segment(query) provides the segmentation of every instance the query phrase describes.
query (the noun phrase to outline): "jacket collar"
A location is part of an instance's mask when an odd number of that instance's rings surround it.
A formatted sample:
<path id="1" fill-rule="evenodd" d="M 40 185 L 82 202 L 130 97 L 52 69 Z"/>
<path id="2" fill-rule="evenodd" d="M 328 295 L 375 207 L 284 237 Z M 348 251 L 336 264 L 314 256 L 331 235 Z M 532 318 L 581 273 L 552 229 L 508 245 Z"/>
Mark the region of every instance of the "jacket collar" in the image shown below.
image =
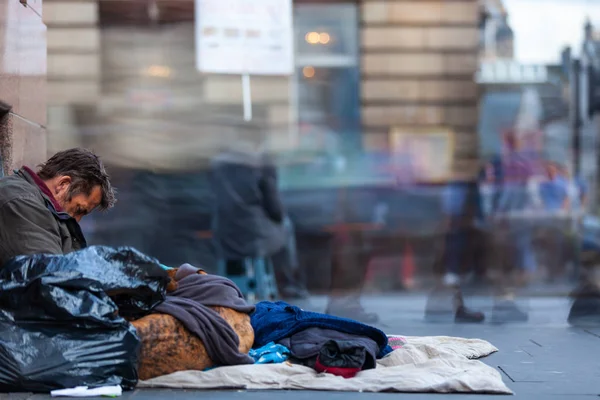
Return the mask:
<path id="1" fill-rule="evenodd" d="M 24 166 L 18 172 L 18 174 L 31 184 L 38 187 L 47 203 L 49 203 L 52 207 L 56 213 L 64 213 L 64 209 L 60 205 L 53 195 L 48 187 L 36 173 L 28 167 Z"/>

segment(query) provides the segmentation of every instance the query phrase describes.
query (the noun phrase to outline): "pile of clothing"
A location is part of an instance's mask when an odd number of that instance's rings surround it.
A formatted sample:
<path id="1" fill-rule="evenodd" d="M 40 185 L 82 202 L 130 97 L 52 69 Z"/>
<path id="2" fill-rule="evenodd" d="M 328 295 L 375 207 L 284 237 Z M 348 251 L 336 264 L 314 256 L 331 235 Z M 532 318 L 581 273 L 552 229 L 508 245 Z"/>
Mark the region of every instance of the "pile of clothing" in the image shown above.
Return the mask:
<path id="1" fill-rule="evenodd" d="M 145 380 L 185 370 L 206 370 L 218 367 L 251 364 L 292 362 L 313 368 L 317 371 L 351 378 L 360 371 L 376 368 L 376 360 L 393 351 L 382 331 L 355 321 L 303 310 L 283 302 L 261 302 L 255 306 L 247 303 L 238 287 L 227 278 L 207 274 L 202 270 L 186 264 L 168 271 L 156 260 L 129 248 L 115 249 L 97 246 L 63 256 L 37 255 L 17 258 L 0 272 L 0 391 L 21 391 L 46 392 L 57 389 L 111 386 L 133 389 L 140 379 Z"/>
<path id="2" fill-rule="evenodd" d="M 232 365 L 290 362 L 308 366 L 319 372 L 325 372 L 349 378 L 355 376 L 359 371 L 376 368 L 376 360 L 383 357 L 392 351 L 385 333 L 373 327 L 351 320 L 303 310 L 284 302 L 261 302 L 254 306 L 247 304 L 239 290 L 231 281 L 223 277 L 206 274 L 200 269 L 184 264 L 176 270 L 171 271 L 173 291 L 167 294 L 165 301 L 156 307 L 151 315 L 134 323 L 142 340 L 142 356 L 140 362 L 140 376 L 143 380 L 187 369 L 203 370 Z M 161 314 L 161 319 L 173 318 L 177 320 L 169 324 L 156 324 L 154 329 L 144 329 L 143 321 L 156 318 L 155 313 Z M 238 314 L 237 321 L 229 321 L 214 307 L 220 307 Z M 165 331 L 170 332 L 166 346 L 160 346 L 157 338 Z M 205 352 L 193 347 L 184 348 L 185 344 L 199 341 Z M 177 360 L 171 364 L 165 361 L 170 357 Z M 178 324 L 185 326 L 185 330 L 176 329 Z M 179 334 L 173 336 L 174 326 Z"/>
<path id="3" fill-rule="evenodd" d="M 388 343 L 388 337 L 379 329 L 351 320 L 314 312 L 307 311 L 283 302 L 262 302 L 257 304 L 255 312 L 250 316 L 255 335 L 253 350 L 250 354 L 258 357 L 257 362 L 282 362 L 286 360 L 313 368 L 319 372 L 329 373 L 347 378 L 354 377 L 359 371 L 376 368 L 376 360 L 392 352 L 392 348 Z M 266 357 L 273 353 L 283 356 Z"/>

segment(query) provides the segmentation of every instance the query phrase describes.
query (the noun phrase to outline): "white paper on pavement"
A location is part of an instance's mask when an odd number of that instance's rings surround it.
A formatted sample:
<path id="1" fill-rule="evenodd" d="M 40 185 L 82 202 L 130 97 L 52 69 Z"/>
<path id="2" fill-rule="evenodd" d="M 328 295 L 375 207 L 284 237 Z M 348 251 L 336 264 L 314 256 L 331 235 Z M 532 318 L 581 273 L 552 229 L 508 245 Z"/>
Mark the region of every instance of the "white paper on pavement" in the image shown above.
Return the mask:
<path id="1" fill-rule="evenodd" d="M 91 389 L 86 386 L 57 390 L 51 391 L 51 397 L 94 397 L 107 396 L 114 397 L 122 395 L 122 389 L 120 385 L 111 386 L 101 387 Z"/>

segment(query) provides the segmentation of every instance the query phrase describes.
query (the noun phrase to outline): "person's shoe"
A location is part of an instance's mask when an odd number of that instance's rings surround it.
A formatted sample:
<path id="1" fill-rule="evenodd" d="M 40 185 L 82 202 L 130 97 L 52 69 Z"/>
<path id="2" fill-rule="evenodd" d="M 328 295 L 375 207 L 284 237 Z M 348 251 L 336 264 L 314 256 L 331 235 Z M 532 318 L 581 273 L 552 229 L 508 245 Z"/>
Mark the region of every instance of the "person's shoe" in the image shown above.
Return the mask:
<path id="1" fill-rule="evenodd" d="M 425 321 L 432 323 L 449 323 L 468 324 L 472 323 L 475 324 L 485 322 L 485 314 L 481 312 L 472 310 L 463 306 L 457 309 L 456 312 L 448 311 L 440 311 L 426 310 L 425 317 Z"/>
<path id="2" fill-rule="evenodd" d="M 434 290 L 430 295 L 428 299 L 425 311 L 425 321 L 435 323 L 482 323 L 485 319 L 485 315 L 480 312 L 471 310 L 464 305 L 464 300 L 460 289 L 446 288 L 442 287 Z"/>
<path id="3" fill-rule="evenodd" d="M 331 315 L 343 318 L 345 318 L 364 323 L 365 324 L 374 324 L 379 322 L 379 318 L 377 314 L 365 311 L 361 304 L 358 301 L 350 303 L 342 303 L 330 302 L 325 313 Z"/>
<path id="4" fill-rule="evenodd" d="M 492 313 L 492 318 L 491 322 L 495 324 L 499 324 L 515 322 L 526 322 L 529 320 L 529 316 L 527 312 L 523 311 L 518 307 L 514 301 L 502 301 L 495 304 Z"/>
<path id="5" fill-rule="evenodd" d="M 589 284 L 579 287 L 570 295 L 575 298 L 568 317 L 568 323 L 573 326 L 586 327 L 593 327 L 600 326 L 600 289 L 594 285 Z"/>
<path id="6" fill-rule="evenodd" d="M 464 306 L 460 306 L 457 310 L 455 316 L 455 323 L 482 323 L 485 319 L 485 314 L 481 312 L 472 310 Z"/>

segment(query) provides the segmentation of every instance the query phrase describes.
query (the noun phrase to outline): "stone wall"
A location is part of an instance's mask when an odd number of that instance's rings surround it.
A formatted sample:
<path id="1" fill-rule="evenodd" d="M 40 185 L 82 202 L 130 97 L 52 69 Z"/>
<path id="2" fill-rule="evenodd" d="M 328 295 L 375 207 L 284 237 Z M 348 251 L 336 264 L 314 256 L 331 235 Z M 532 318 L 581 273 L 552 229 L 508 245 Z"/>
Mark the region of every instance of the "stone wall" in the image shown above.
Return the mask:
<path id="1" fill-rule="evenodd" d="M 76 108 L 81 107 L 93 107 L 98 103 L 100 94 L 100 36 L 98 28 L 98 4 L 96 0 L 79 0 L 75 2 L 66 0 L 45 0 L 44 20 L 48 27 L 48 109 L 49 151 L 53 152 L 67 148 L 83 145 L 81 132 L 78 132 L 76 120 Z"/>
<path id="2" fill-rule="evenodd" d="M 110 2 L 112 13 L 105 12 L 116 25 L 98 27 L 99 5 L 98 0 L 46 0 L 48 9 L 45 18 L 49 27 L 49 112 L 52 150 L 82 144 L 82 137 L 92 137 L 92 143 L 117 162 L 130 165 L 170 164 L 175 159 L 185 161 L 189 154 L 209 153 L 224 136 L 216 129 L 205 127 L 201 111 L 223 108 L 234 119 L 241 118 L 242 95 L 240 76 L 199 75 L 194 66 L 194 45 L 191 1 L 158 2 L 160 14 L 165 21 L 187 19 L 173 24 L 149 24 L 146 8 L 134 8 L 135 2 Z M 477 130 L 479 89 L 473 79 L 478 65 L 480 4 L 477 0 L 364 0 L 360 2 L 361 20 L 361 49 L 363 145 L 368 150 L 389 149 L 389 131 L 395 127 L 448 127 L 455 133 L 454 169 L 464 175 L 474 171 L 478 158 Z M 293 87 L 288 77 L 252 77 L 252 101 L 261 123 L 268 132 L 275 148 L 294 147 Z M 82 110 L 86 117 L 84 133 L 79 116 Z M 170 11 L 168 4 L 178 4 Z"/>
<path id="3" fill-rule="evenodd" d="M 183 170 L 203 166 L 219 147 L 233 140 L 244 132 L 240 76 L 233 78 L 225 76 L 205 76 L 195 69 L 194 40 L 194 25 L 190 21 L 180 23 L 141 27 L 137 26 L 110 26 L 101 28 L 101 45 L 102 93 L 91 119 L 86 119 L 85 124 L 93 126 L 95 134 L 89 138 L 96 150 L 113 165 L 131 168 L 150 168 L 156 170 Z M 282 99 L 279 87 L 268 86 L 269 79 L 252 78 L 253 108 L 253 121 L 269 130 L 274 126 L 268 105 L 270 99 Z"/>
<path id="4" fill-rule="evenodd" d="M 28 0 L 24 3 L 17 0 L 0 0 L 0 102 L 9 112 L 0 116 L 0 150 L 4 163 L 3 167 L 6 172 L 24 165 L 34 166 L 46 158 L 46 27 L 42 19 L 42 0 Z"/>
<path id="5" fill-rule="evenodd" d="M 49 113 L 50 147 L 53 151 L 74 146 L 85 146 L 99 153 L 109 164 L 130 168 L 150 168 L 156 170 L 182 170 L 202 163 L 225 141 L 232 137 L 231 132 L 243 133 L 241 81 L 239 77 L 204 75 L 196 71 L 193 14 L 193 0 L 158 2 L 158 21 L 150 21 L 147 2 L 126 0 L 115 2 L 92 0 L 46 0 L 48 4 L 45 18 L 49 29 L 48 51 L 49 63 Z M 277 146 L 288 138 L 290 111 L 288 101 L 290 89 L 287 78 L 251 77 L 254 120 L 267 131 Z M 215 120 L 214 113 L 220 114 Z"/>
<path id="6" fill-rule="evenodd" d="M 362 4 L 362 26 L 361 30 L 362 48 L 362 87 L 364 142 L 366 148 L 372 150 L 387 149 L 390 144 L 389 132 L 392 127 L 420 128 L 427 127 L 447 127 L 455 132 L 454 170 L 461 175 L 471 175 L 477 160 L 477 120 L 478 88 L 473 79 L 478 65 L 479 30 L 479 3 L 475 0 L 404 0 L 400 1 L 380 0 L 365 0 Z"/>

